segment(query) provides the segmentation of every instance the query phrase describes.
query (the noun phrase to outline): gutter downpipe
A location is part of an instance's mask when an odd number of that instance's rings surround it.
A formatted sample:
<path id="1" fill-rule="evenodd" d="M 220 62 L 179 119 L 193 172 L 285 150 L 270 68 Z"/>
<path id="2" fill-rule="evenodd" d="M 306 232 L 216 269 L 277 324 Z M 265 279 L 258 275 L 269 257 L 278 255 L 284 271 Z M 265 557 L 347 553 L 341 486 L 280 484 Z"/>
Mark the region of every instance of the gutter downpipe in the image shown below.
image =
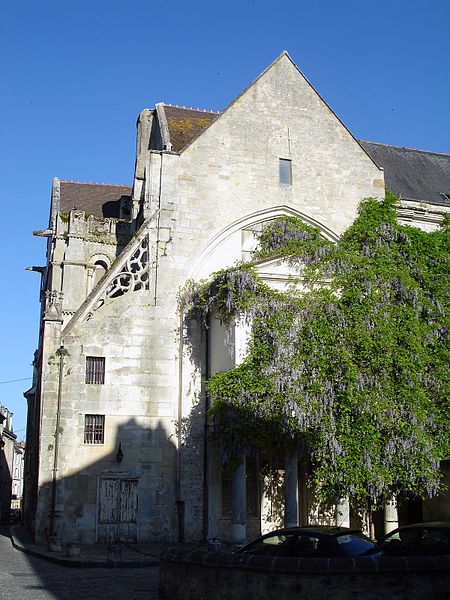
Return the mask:
<path id="1" fill-rule="evenodd" d="M 203 426 L 204 430 L 203 439 L 203 493 L 204 508 L 203 519 L 203 537 L 206 541 L 209 531 L 209 467 L 208 444 L 208 437 L 209 433 L 208 422 L 209 397 L 206 388 L 206 384 L 205 383 L 204 396 L 204 421 Z M 211 374 L 210 363 L 210 327 L 206 328 L 202 326 L 203 330 L 205 333 L 205 369 L 206 381 L 210 378 Z"/>
<path id="2" fill-rule="evenodd" d="M 183 308 L 180 306 L 179 333 L 179 350 L 178 357 L 179 361 L 178 368 L 179 383 L 178 390 L 177 417 L 177 443 L 176 466 L 176 503 L 178 519 L 178 542 L 184 542 L 185 534 L 185 504 L 181 497 L 181 458 L 180 454 L 182 442 L 182 406 L 183 384 L 183 326 L 184 322 L 183 315 Z"/>
<path id="3" fill-rule="evenodd" d="M 60 431 L 61 410 L 62 394 L 63 374 L 65 350 L 64 346 L 62 342 L 58 350 L 60 359 L 59 364 L 59 377 L 58 386 L 57 407 L 56 418 L 55 435 L 54 433 L 55 441 L 52 480 L 52 496 L 51 503 L 50 526 L 50 540 L 56 535 L 55 528 L 55 514 L 56 510 L 57 488 L 58 466 L 59 451 Z"/>

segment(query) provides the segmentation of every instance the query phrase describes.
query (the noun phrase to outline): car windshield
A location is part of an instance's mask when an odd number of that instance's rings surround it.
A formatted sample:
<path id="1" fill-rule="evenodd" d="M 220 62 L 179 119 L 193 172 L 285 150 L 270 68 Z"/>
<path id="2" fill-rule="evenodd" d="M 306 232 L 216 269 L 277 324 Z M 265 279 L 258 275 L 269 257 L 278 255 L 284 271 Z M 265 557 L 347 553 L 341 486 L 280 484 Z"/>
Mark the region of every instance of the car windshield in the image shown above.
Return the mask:
<path id="1" fill-rule="evenodd" d="M 405 547 L 414 546 L 416 542 L 417 534 L 417 529 L 412 528 L 410 529 L 397 530 L 393 532 L 393 533 L 386 537 L 382 543 L 383 546 L 401 547 Z"/>
<path id="2" fill-rule="evenodd" d="M 335 538 L 340 550 L 340 554 L 342 555 L 351 557 L 363 555 L 375 547 L 374 543 L 373 543 L 362 534 L 354 533 L 349 534 L 340 535 Z"/>

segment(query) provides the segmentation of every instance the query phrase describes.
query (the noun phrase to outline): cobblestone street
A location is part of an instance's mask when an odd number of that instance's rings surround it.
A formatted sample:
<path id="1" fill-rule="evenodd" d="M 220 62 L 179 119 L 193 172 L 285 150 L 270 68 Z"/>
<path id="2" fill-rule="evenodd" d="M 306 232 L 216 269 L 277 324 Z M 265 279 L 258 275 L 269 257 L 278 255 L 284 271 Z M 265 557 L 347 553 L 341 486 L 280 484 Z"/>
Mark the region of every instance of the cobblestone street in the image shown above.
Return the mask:
<path id="1" fill-rule="evenodd" d="M 9 535 L 9 527 L 0 527 L 0 600 L 124 600 L 158 600 L 158 567 L 114 569 L 108 568 L 88 568 L 82 569 L 60 566 L 13 549 Z"/>

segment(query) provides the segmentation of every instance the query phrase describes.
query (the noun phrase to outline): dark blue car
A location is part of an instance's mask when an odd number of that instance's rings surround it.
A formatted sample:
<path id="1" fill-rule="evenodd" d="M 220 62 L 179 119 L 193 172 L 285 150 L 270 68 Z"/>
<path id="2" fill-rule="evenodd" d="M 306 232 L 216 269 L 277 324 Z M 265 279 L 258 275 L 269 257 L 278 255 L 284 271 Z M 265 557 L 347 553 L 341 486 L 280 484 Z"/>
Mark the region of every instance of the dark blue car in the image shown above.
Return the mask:
<path id="1" fill-rule="evenodd" d="M 366 555 L 373 555 L 376 550 L 375 544 L 360 531 L 343 527 L 323 526 L 309 526 L 305 527 L 295 527 L 279 529 L 259 537 L 239 549 L 238 554 L 248 554 L 291 557 L 325 558 L 342 557 L 354 557 Z"/>

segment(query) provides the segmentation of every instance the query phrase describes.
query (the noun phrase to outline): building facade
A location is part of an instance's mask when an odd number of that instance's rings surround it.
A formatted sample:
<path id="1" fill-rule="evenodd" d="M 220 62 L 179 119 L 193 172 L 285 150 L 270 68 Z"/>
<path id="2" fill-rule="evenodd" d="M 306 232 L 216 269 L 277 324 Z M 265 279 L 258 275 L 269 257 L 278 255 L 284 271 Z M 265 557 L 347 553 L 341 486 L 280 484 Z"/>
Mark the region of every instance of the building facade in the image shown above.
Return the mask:
<path id="1" fill-rule="evenodd" d="M 25 456 L 25 446 L 24 442 L 16 442 L 14 445 L 13 457 L 12 480 L 12 485 L 11 508 L 14 512 L 14 513 L 17 518 L 20 514 L 22 506 L 24 472 Z"/>
<path id="2" fill-rule="evenodd" d="M 0 406 L 0 522 L 7 523 L 10 521 L 10 515 L 12 495 L 13 472 L 14 466 L 14 449 L 16 441 L 16 436 L 13 432 L 13 415 L 5 406 Z"/>
<path id="3" fill-rule="evenodd" d="M 318 228 L 326 239 L 337 240 L 355 218 L 359 203 L 366 197 L 384 197 L 385 185 L 402 197 L 400 220 L 432 230 L 450 209 L 449 156 L 356 140 L 286 54 L 282 54 L 221 113 L 161 104 L 140 114 L 137 126 L 137 155 L 132 187 L 53 180 L 49 228 L 34 233 L 47 238 L 47 265 L 30 269 L 42 272 L 40 338 L 35 356 L 33 387 L 24 394 L 29 400 L 24 512 L 40 543 L 56 536 L 65 542 L 161 541 L 196 540 L 217 536 L 238 541 L 280 522 L 305 522 L 325 518 L 314 513 L 314 499 L 302 483 L 302 466 L 294 456 L 279 464 L 281 504 L 266 489 L 258 460 L 247 461 L 246 471 L 228 472 L 221 463 L 220 452 L 208 438 L 206 380 L 212 373 L 234 366 L 245 355 L 246 328 L 236 324 L 231 351 L 224 349 L 224 329 L 217 320 L 205 331 L 199 323 L 187 321 L 178 303 L 179 292 L 190 279 L 198 280 L 251 255 L 255 247 L 255 235 L 268 220 L 291 214 Z M 261 277 L 273 286 L 284 286 L 291 274 L 286 264 L 264 260 L 258 267 Z M 338 515 L 349 521 L 347 506 L 334 507 L 331 521 Z"/>

